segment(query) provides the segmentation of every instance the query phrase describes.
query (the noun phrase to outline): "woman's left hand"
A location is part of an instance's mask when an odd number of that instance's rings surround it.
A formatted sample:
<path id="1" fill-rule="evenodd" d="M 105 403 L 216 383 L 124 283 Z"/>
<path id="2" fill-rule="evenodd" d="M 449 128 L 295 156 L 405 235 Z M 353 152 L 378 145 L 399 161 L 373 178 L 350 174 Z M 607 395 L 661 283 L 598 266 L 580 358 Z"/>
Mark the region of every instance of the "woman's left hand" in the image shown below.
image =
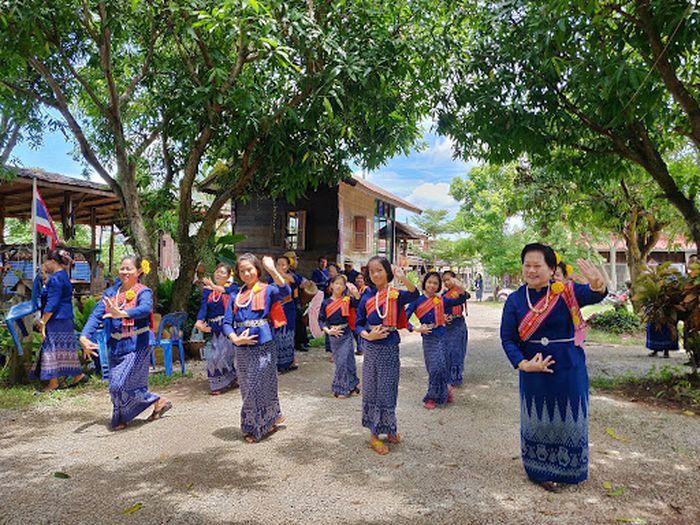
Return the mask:
<path id="1" fill-rule="evenodd" d="M 598 292 L 603 292 L 606 288 L 605 278 L 600 271 L 592 262 L 580 258 L 577 263 L 583 276 L 587 280 L 590 285 L 591 290 Z"/>

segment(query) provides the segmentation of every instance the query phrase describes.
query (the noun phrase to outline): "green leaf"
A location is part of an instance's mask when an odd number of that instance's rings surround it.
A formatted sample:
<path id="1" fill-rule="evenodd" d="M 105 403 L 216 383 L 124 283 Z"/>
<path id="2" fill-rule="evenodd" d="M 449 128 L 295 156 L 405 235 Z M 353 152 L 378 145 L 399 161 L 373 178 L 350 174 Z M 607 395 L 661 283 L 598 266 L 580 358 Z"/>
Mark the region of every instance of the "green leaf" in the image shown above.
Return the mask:
<path id="1" fill-rule="evenodd" d="M 58 471 L 56 472 L 54 472 L 53 475 L 55 478 L 64 479 L 70 479 L 71 476 L 64 472 Z"/>
<path id="2" fill-rule="evenodd" d="M 332 117 L 333 115 L 333 109 L 331 104 L 328 98 L 324 96 L 323 101 L 323 105 L 328 115 Z"/>
<path id="3" fill-rule="evenodd" d="M 618 497 L 623 495 L 626 491 L 626 487 L 622 486 L 619 487 L 615 488 L 607 493 L 608 498 L 609 497 Z"/>
<path id="4" fill-rule="evenodd" d="M 140 510 L 143 506 L 142 502 L 138 502 L 133 505 L 123 510 L 123 514 L 126 515 L 130 515 Z"/>

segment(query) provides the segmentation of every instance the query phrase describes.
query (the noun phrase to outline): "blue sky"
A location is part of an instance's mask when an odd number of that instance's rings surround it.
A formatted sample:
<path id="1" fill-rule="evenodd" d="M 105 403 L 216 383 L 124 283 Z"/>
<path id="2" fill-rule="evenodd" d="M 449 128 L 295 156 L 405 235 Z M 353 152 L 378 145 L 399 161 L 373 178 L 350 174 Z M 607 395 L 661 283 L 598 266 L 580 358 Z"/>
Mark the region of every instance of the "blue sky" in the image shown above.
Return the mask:
<path id="1" fill-rule="evenodd" d="M 447 209 L 452 214 L 457 211 L 458 205 L 448 194 L 450 181 L 453 177 L 466 175 L 474 163 L 453 159 L 450 139 L 436 135 L 431 129 L 430 123 L 426 123 L 422 146 L 414 149 L 406 156 L 395 157 L 378 169 L 366 174 L 368 180 L 422 208 L 432 208 Z M 42 145 L 34 151 L 24 144 L 20 144 L 13 153 L 14 161 L 25 167 L 35 167 L 69 176 L 80 177 L 84 167 L 73 159 L 73 144 L 65 140 L 61 132 L 45 132 Z M 397 219 L 406 222 L 412 214 L 402 210 L 397 210 Z"/>

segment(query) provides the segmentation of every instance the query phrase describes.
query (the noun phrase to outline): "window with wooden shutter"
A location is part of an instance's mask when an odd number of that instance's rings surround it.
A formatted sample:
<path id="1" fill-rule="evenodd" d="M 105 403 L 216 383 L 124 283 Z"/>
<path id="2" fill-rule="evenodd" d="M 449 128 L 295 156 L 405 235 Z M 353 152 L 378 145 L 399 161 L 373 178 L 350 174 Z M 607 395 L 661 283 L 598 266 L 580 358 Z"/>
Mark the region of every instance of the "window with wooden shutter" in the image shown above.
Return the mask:
<path id="1" fill-rule="evenodd" d="M 285 244 L 287 249 L 294 250 L 305 250 L 306 217 L 306 210 L 298 210 L 296 211 L 289 211 L 287 214 L 286 237 Z"/>
<path id="2" fill-rule="evenodd" d="M 353 249 L 356 251 L 367 251 L 367 221 L 365 216 L 354 216 L 354 238 Z"/>

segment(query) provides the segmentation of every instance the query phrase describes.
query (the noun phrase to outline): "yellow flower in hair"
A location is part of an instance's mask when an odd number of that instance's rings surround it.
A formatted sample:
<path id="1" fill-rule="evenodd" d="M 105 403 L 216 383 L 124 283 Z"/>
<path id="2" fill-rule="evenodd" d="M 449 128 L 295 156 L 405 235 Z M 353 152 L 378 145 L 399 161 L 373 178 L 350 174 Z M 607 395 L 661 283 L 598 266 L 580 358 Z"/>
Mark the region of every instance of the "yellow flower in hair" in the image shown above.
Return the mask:
<path id="1" fill-rule="evenodd" d="M 393 299 L 397 299 L 399 296 L 399 292 L 396 290 L 391 290 L 391 292 L 389 294 L 389 298 Z"/>
<path id="2" fill-rule="evenodd" d="M 554 282 L 551 286 L 551 291 L 555 294 L 559 294 L 563 292 L 565 288 L 564 284 L 562 282 L 556 281 L 558 282 Z"/>
<path id="3" fill-rule="evenodd" d="M 557 265 L 561 263 L 562 260 L 560 255 L 559 255 L 557 251 L 554 251 L 556 262 Z"/>
<path id="4" fill-rule="evenodd" d="M 132 289 L 130 289 L 125 292 L 125 299 L 130 302 L 131 301 L 133 301 L 136 297 L 136 292 Z"/>
<path id="5" fill-rule="evenodd" d="M 141 268 L 142 273 L 146 275 L 150 273 L 151 269 L 150 263 L 147 259 L 143 259 L 141 263 L 140 270 Z"/>
<path id="6" fill-rule="evenodd" d="M 573 266 L 569 264 L 566 264 L 566 268 L 567 276 L 571 276 L 573 274 L 574 270 Z"/>

